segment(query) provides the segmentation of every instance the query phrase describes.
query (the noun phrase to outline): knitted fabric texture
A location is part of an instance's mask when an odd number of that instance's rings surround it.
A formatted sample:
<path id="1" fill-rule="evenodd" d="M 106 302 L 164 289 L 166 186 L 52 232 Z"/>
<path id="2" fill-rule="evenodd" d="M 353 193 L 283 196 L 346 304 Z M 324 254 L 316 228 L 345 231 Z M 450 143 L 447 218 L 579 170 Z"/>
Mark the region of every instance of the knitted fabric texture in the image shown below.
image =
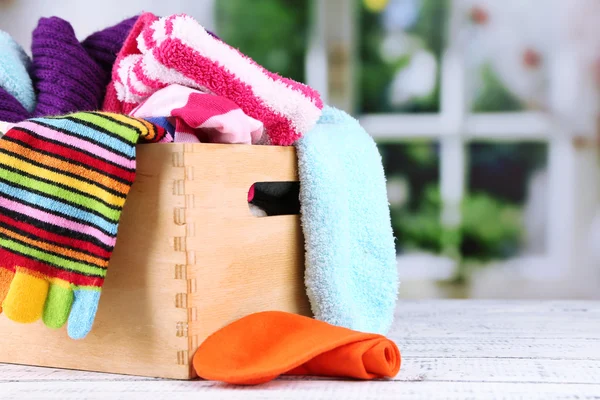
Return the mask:
<path id="1" fill-rule="evenodd" d="M 2 88 L 16 99 L 28 112 L 32 112 L 35 106 L 35 95 L 32 82 L 28 72 L 31 61 L 20 45 L 16 43 L 10 35 L 0 30 L 0 88 Z"/>
<path id="2" fill-rule="evenodd" d="M 134 107 L 157 90 L 175 83 L 205 91 L 228 98 L 238 105 L 249 116 L 263 122 L 271 145 L 290 145 L 311 129 L 320 116 L 323 105 L 318 92 L 307 86 L 267 71 L 251 59 L 210 34 L 192 18 L 186 15 L 174 15 L 158 19 L 151 16 L 141 16 L 146 19 L 145 26 L 134 27 L 126 44 L 128 52 L 121 54 L 114 65 L 111 86 L 107 91 L 104 109 L 108 111 L 119 111 L 127 113 Z M 129 39 L 139 32 L 136 47 Z"/>
<path id="3" fill-rule="evenodd" d="M 191 142 L 218 143 L 258 144 L 263 135 L 263 123 L 248 116 L 232 101 L 223 97 L 205 93 L 198 90 L 175 84 L 159 90 L 153 94 L 129 114 L 139 118 L 154 118 L 167 117 L 168 121 L 174 128 L 174 142 Z"/>
<path id="4" fill-rule="evenodd" d="M 37 106 L 33 116 L 40 116 L 57 115 L 77 111 L 97 110 L 100 106 L 104 93 L 106 73 L 86 51 L 76 38 L 74 30 L 68 22 L 57 17 L 41 18 L 33 33 L 32 46 L 33 65 L 32 72 L 35 78 L 35 86 L 39 93 Z"/>
<path id="5" fill-rule="evenodd" d="M 38 94 L 37 103 L 34 110 L 35 98 L 25 103 L 25 107 L 19 102 L 20 98 L 14 93 L 32 93 L 31 80 L 27 82 L 23 79 L 15 80 L 14 89 L 8 90 L 0 82 L 0 121 L 19 122 L 34 116 L 62 115 L 69 112 L 95 110 L 99 109 L 103 100 L 105 87 L 110 80 L 110 75 L 116 55 L 137 17 L 125 20 L 116 25 L 93 34 L 81 43 L 78 42 L 72 27 L 68 22 L 57 17 L 40 19 L 33 33 L 31 74 L 34 87 Z M 13 61 L 10 65 L 16 65 Z"/>
<path id="6" fill-rule="evenodd" d="M 12 95 L 0 86 L 0 120 L 8 122 L 18 122 L 22 121 L 28 117 L 29 113 L 17 99 Z"/>
<path id="7" fill-rule="evenodd" d="M 145 121 L 121 115 L 105 113 L 77 113 L 61 117 L 31 119 L 15 125 L 0 140 L 0 291 L 2 307 L 7 317 L 15 321 L 25 323 L 33 322 L 42 317 L 45 324 L 53 328 L 61 327 L 68 321 L 68 335 L 73 338 L 84 338 L 91 329 L 110 257 L 115 245 L 120 215 L 128 193 L 135 177 L 136 159 L 136 143 L 140 140 L 154 142 L 164 139 L 164 130 Z"/>
<path id="8" fill-rule="evenodd" d="M 81 44 L 89 55 L 103 71 L 103 85 L 105 86 L 110 82 L 112 69 L 114 63 L 118 54 L 122 47 L 124 42 L 139 16 L 135 16 L 130 18 L 126 19 L 115 25 L 94 33 L 87 37 Z"/>

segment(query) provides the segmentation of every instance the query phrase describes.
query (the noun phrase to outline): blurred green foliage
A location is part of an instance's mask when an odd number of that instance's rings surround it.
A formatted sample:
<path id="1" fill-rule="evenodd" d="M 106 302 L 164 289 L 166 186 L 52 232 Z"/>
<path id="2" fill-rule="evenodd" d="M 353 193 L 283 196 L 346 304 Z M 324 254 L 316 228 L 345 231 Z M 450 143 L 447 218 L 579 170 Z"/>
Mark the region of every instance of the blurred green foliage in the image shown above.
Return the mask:
<path id="1" fill-rule="evenodd" d="M 522 213 L 519 207 L 500 200 L 485 193 L 470 193 L 466 195 L 461 206 L 462 220 L 459 226 L 452 229 L 445 228 L 441 223 L 440 216 L 442 205 L 438 185 L 432 184 L 427 187 L 422 200 L 415 211 L 404 209 L 396 209 L 392 211 L 393 224 L 399 239 L 407 249 L 416 248 L 458 257 L 465 262 L 485 262 L 514 255 L 518 249 L 523 234 Z"/>
<path id="2" fill-rule="evenodd" d="M 364 9 L 361 2 L 360 22 L 361 30 L 359 45 L 359 55 L 361 62 L 358 69 L 359 86 L 361 91 L 360 103 L 360 112 L 364 113 L 381 112 L 389 111 L 387 88 L 398 68 L 402 68 L 403 65 L 395 65 L 384 62 L 380 53 L 381 42 L 383 42 L 384 32 L 380 22 L 380 14 L 376 13 L 371 13 Z M 411 60 L 407 56 L 404 61 L 405 65 Z"/>
<path id="3" fill-rule="evenodd" d="M 307 46 L 310 0 L 233 0 L 221 0 L 216 3 L 216 19 L 218 35 L 230 45 L 239 49 L 269 70 L 298 81 L 305 81 L 305 54 Z"/>
<path id="4" fill-rule="evenodd" d="M 513 94 L 509 92 L 499 79 L 489 64 L 484 64 L 480 71 L 482 86 L 474 100 L 473 107 L 473 112 L 503 112 L 518 111 L 524 108 L 521 103 Z"/>
<path id="5" fill-rule="evenodd" d="M 358 50 L 361 63 L 359 70 L 359 85 L 361 89 L 360 112 L 364 113 L 397 111 L 402 112 L 439 112 L 439 67 L 437 73 L 435 89 L 430 95 L 417 99 L 402 106 L 392 108 L 389 102 L 389 85 L 395 75 L 409 64 L 410 56 L 405 56 L 396 62 L 386 63 L 381 56 L 381 46 L 385 34 L 381 22 L 381 14 L 368 11 L 364 6 L 362 2 L 357 0 L 361 9 L 360 15 L 361 37 Z M 417 21 L 407 32 L 415 35 L 422 39 L 425 48 L 433 53 L 439 62 L 445 44 L 447 16 L 449 0 L 422 0 Z"/>
<path id="6" fill-rule="evenodd" d="M 217 2 L 216 11 L 217 30 L 220 37 L 232 46 L 237 48 L 268 69 L 295 80 L 304 81 L 305 75 L 304 69 L 312 0 L 255 0 L 251 4 L 246 0 L 224 0 Z M 396 73 L 406 67 L 410 61 L 410 54 L 387 64 L 381 57 L 381 45 L 385 34 L 381 22 L 381 14 L 370 12 L 364 8 L 362 1 L 355 0 L 360 10 L 360 31 L 358 49 L 360 61 L 358 77 L 361 90 L 360 111 L 364 113 L 397 111 L 404 112 L 435 112 L 439 110 L 439 67 L 434 91 L 429 95 L 393 110 L 389 103 L 389 85 Z M 421 0 L 418 17 L 415 23 L 406 32 L 420 38 L 425 49 L 434 54 L 439 63 L 445 44 L 449 6 L 449 0 Z M 502 84 L 489 66 L 485 66 L 481 71 L 483 85 L 474 103 L 474 111 L 512 111 L 521 109 L 521 104 Z"/>
<path id="7" fill-rule="evenodd" d="M 461 265 L 468 263 L 481 264 L 491 260 L 509 257 L 517 253 L 524 234 L 521 205 L 525 200 L 528 179 L 533 171 L 545 163 L 546 145 L 531 143 L 506 144 L 476 143 L 469 145 L 470 163 L 467 179 L 471 192 L 467 193 L 462 205 L 463 220 L 460 226 L 450 229 L 443 227 L 440 220 L 441 206 L 438 186 L 439 176 L 438 144 L 429 142 L 416 141 L 407 143 L 381 145 L 387 176 L 392 177 L 397 175 L 407 180 L 410 191 L 409 201 L 400 208 L 392 208 L 393 224 L 401 251 L 416 248 L 450 255 L 461 260 Z M 440 80 L 439 67 L 435 89 L 429 96 L 411 101 L 401 107 L 391 108 L 388 99 L 388 87 L 395 74 L 410 63 L 410 56 L 405 57 L 401 63 L 386 63 L 379 52 L 385 35 L 380 19 L 381 15 L 363 10 L 361 14 L 361 36 L 363 40 L 360 49 L 362 64 L 360 84 L 362 88 L 361 112 L 438 112 Z M 448 0 L 421 0 L 417 22 L 406 32 L 418 37 L 439 63 L 445 46 L 449 5 Z M 521 103 L 502 83 L 488 64 L 479 69 L 481 85 L 473 102 L 473 112 L 519 111 L 523 108 Z"/>
<path id="8" fill-rule="evenodd" d="M 422 42 L 424 48 L 432 53 L 438 62 L 438 67 L 435 88 L 429 95 L 414 99 L 408 103 L 398 107 L 392 107 L 389 102 L 389 86 L 395 75 L 410 63 L 410 55 L 403 56 L 401 60 L 393 62 L 385 62 L 381 55 L 381 46 L 385 36 L 381 21 L 381 14 L 370 12 L 362 7 L 360 20 L 362 41 L 359 46 L 359 51 L 361 62 L 359 78 L 362 91 L 360 111 L 364 113 L 381 112 L 439 112 L 440 71 L 439 67 L 442 54 L 446 45 L 448 13 L 450 4 L 448 0 L 421 0 L 417 22 L 413 26 L 406 30 L 407 34 L 416 35 Z M 473 111 L 478 112 L 515 111 L 523 109 L 521 102 L 505 88 L 490 65 L 486 64 L 479 70 L 482 86 L 473 102 Z"/>

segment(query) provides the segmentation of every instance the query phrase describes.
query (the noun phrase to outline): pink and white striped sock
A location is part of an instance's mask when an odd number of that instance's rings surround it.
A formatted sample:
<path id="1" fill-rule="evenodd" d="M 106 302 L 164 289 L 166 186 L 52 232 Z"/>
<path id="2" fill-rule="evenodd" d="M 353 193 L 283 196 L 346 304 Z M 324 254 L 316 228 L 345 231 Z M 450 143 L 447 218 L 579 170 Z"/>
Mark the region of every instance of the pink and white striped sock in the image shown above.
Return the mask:
<path id="1" fill-rule="evenodd" d="M 271 145 L 290 145 L 312 128 L 319 118 L 323 104 L 317 91 L 307 86 L 268 71 L 240 52 L 212 36 L 192 18 L 186 15 L 174 15 L 149 22 L 138 32 L 137 49 L 130 48 L 131 54 L 120 56 L 113 68 L 113 80 L 108 92 L 128 107 L 137 105 L 158 90 L 175 83 L 207 92 L 230 99 L 247 115 L 262 122 Z M 110 98 L 106 103 L 114 103 L 114 99 Z"/>

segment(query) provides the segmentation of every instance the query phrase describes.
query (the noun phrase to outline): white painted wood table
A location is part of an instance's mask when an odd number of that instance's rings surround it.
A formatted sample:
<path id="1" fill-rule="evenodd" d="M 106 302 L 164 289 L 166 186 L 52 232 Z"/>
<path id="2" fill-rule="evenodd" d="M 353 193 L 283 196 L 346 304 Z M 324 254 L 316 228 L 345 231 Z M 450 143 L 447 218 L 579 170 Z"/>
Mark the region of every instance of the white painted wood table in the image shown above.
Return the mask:
<path id="1" fill-rule="evenodd" d="M 402 366 L 399 375 L 393 380 L 364 382 L 323 379 L 281 379 L 256 387 L 235 387 L 216 382 L 196 381 L 173 381 L 54 369 L 0 364 L 0 399 L 117 399 L 134 398 L 170 400 L 204 398 L 219 399 L 425 399 L 600 399 L 600 302 L 572 301 L 527 301 L 434 300 L 430 301 L 402 301 L 398 309 L 395 326 L 389 337 L 396 341 L 402 353 Z"/>

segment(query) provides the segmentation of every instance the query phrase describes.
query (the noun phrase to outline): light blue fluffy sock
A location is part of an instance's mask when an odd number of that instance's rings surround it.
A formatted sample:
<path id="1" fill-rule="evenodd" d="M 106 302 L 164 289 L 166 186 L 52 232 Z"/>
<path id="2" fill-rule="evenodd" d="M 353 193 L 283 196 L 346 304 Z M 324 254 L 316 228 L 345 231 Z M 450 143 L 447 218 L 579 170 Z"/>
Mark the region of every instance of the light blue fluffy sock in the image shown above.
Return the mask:
<path id="1" fill-rule="evenodd" d="M 85 338 L 92 328 L 98 307 L 101 293 L 100 291 L 84 290 L 74 290 L 74 299 L 68 319 L 68 335 L 73 339 L 81 339 Z"/>
<path id="2" fill-rule="evenodd" d="M 27 111 L 31 112 L 35 109 L 36 99 L 32 81 L 28 72 L 31 62 L 28 56 L 19 44 L 15 42 L 9 34 L 0 30 L 0 87 L 16 98 Z"/>
<path id="3" fill-rule="evenodd" d="M 386 334 L 392 325 L 399 286 L 394 241 L 386 190 L 385 178 L 381 158 L 374 141 L 354 119 L 346 113 L 331 107 L 324 107 L 322 116 L 315 127 L 296 143 L 300 181 L 301 220 L 305 239 L 306 255 L 305 281 L 308 295 L 315 318 L 337 325 L 360 331 Z"/>

